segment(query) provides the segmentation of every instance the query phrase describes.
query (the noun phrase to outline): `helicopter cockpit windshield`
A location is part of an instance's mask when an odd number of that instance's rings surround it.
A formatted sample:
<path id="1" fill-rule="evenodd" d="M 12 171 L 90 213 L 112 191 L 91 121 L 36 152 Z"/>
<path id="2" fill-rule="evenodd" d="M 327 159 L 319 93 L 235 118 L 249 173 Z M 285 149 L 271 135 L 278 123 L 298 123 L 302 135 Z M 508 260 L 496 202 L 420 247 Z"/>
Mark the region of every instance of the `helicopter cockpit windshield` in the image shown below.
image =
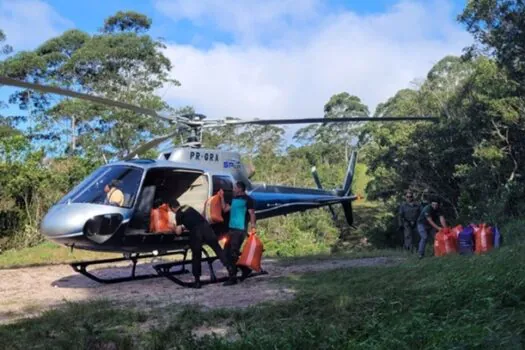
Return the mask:
<path id="1" fill-rule="evenodd" d="M 143 173 L 142 169 L 136 167 L 119 165 L 106 166 L 96 170 L 59 201 L 58 204 L 75 203 L 85 203 L 115 205 L 125 208 L 131 208 L 137 195 Z"/>

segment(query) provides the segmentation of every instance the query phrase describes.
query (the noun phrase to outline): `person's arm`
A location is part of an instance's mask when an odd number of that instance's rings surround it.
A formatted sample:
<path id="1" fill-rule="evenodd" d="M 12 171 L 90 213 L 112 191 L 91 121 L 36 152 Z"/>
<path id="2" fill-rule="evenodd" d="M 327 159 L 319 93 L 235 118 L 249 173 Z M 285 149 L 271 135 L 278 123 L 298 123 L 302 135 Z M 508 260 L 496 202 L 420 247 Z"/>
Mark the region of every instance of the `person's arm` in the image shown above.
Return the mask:
<path id="1" fill-rule="evenodd" d="M 229 206 L 225 201 L 224 196 L 224 192 L 221 188 L 218 192 L 220 196 L 221 202 L 221 204 L 223 212 L 229 212 L 230 208 L 230 204 Z"/>
<path id="2" fill-rule="evenodd" d="M 183 225 L 178 225 L 174 227 L 174 231 L 176 235 L 181 235 L 183 230 Z"/>
<path id="3" fill-rule="evenodd" d="M 176 224 L 182 222 L 182 215 L 180 210 L 178 210 L 175 214 L 175 222 L 173 226 L 173 230 L 177 235 L 181 235 L 183 230 L 183 226 L 182 224 L 178 225 Z"/>
<path id="4" fill-rule="evenodd" d="M 442 226 L 442 227 L 446 228 L 447 226 L 447 224 L 443 215 L 440 215 L 440 222 Z"/>
<path id="5" fill-rule="evenodd" d="M 251 228 L 252 230 L 256 230 L 256 223 L 255 208 L 255 204 L 253 200 L 253 199 L 250 198 L 248 201 L 247 206 L 248 212 L 249 212 Z"/>
<path id="6" fill-rule="evenodd" d="M 442 228 L 440 227 L 435 223 L 434 222 L 431 217 L 431 216 L 427 214 L 426 218 L 428 222 L 429 222 L 432 227 L 439 231 Z"/>
<path id="7" fill-rule="evenodd" d="M 399 208 L 398 215 L 398 226 L 400 229 L 403 228 L 403 205 L 401 204 Z"/>

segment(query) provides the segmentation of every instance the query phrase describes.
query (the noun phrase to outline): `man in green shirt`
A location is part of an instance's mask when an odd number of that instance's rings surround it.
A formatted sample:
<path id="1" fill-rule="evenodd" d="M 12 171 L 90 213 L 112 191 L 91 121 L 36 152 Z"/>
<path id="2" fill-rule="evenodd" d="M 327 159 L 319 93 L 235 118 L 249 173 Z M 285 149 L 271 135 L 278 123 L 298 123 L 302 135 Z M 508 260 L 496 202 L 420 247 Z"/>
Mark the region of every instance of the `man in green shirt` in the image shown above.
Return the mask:
<path id="1" fill-rule="evenodd" d="M 434 233 L 447 226 L 446 222 L 440 207 L 440 203 L 438 199 L 434 198 L 429 205 L 425 206 L 422 210 L 418 218 L 417 222 L 418 232 L 420 236 L 419 248 L 418 250 L 419 258 L 422 258 L 424 255 L 427 240 L 429 235 L 434 236 Z M 439 220 L 441 227 L 436 224 Z"/>

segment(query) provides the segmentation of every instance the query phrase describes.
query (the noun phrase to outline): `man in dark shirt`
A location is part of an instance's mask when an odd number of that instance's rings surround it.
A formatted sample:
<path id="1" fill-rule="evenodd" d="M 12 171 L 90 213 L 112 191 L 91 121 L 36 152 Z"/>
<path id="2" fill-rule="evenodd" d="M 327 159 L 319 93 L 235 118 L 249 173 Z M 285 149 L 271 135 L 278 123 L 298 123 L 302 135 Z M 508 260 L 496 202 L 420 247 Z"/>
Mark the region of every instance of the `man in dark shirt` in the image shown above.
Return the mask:
<path id="1" fill-rule="evenodd" d="M 236 263 L 241 255 L 240 249 L 248 231 L 248 221 L 251 225 L 251 231 L 255 232 L 256 228 L 255 207 L 254 200 L 245 193 L 246 186 L 242 181 L 237 181 L 234 187 L 234 195 L 231 206 L 224 202 L 224 197 L 222 197 L 222 205 L 225 212 L 230 212 L 229 228 L 228 239 L 225 245 L 225 252 L 232 269 L 229 280 L 225 282 L 225 285 L 237 284 L 237 267 Z M 243 280 L 251 274 L 251 269 L 243 266 L 241 268 L 242 273 L 241 280 Z"/>
<path id="2" fill-rule="evenodd" d="M 194 288 L 200 288 L 201 264 L 201 252 L 203 243 L 208 244 L 213 250 L 222 263 L 227 269 L 231 276 L 231 269 L 224 253 L 219 244 L 216 236 L 213 230 L 207 221 L 198 211 L 191 207 L 186 205 L 181 206 L 179 202 L 175 199 L 170 199 L 168 203 L 171 211 L 175 213 L 175 220 L 177 225 L 173 229 L 178 236 L 183 232 L 183 225 L 190 233 L 190 246 L 192 254 L 192 270 L 195 280 Z"/>
<path id="3" fill-rule="evenodd" d="M 416 203 L 413 199 L 413 194 L 410 190 L 406 194 L 406 202 L 402 204 L 399 209 L 398 223 L 400 228 L 404 233 L 404 248 L 410 251 L 412 251 L 415 246 L 415 240 L 418 235 L 416 226 L 419 215 L 421 210 L 420 205 Z"/>
<path id="4" fill-rule="evenodd" d="M 439 200 L 435 198 L 436 199 L 432 199 L 431 204 L 424 207 L 419 216 L 417 221 L 418 225 L 418 230 L 420 237 L 419 248 L 418 250 L 419 258 L 422 258 L 424 255 L 427 240 L 429 235 L 432 235 L 443 227 L 443 228 L 447 227 L 445 219 L 441 210 Z M 442 227 L 439 226 L 435 223 L 439 221 L 441 223 Z"/>

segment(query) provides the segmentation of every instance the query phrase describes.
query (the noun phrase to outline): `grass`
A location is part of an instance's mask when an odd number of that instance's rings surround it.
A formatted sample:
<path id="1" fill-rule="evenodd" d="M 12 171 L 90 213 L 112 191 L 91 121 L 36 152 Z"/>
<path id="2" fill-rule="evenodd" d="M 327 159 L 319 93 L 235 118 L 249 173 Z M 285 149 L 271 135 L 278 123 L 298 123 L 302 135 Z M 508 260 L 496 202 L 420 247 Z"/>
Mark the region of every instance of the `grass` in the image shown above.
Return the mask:
<path id="1" fill-rule="evenodd" d="M 101 259 L 105 258 L 120 257 L 120 254 L 94 252 L 74 249 L 72 253 L 70 249 L 51 242 L 45 242 L 34 247 L 28 248 L 7 250 L 0 255 L 0 268 L 8 268 L 58 264 L 82 260 Z"/>
<path id="2" fill-rule="evenodd" d="M 421 261 L 410 259 L 399 266 L 344 269 L 321 273 L 314 273 L 278 281 L 298 291 L 297 297 L 291 301 L 264 304 L 244 310 L 203 311 L 195 308 L 175 306 L 149 312 L 136 311 L 132 308 L 117 308 L 107 303 L 70 304 L 66 308 L 49 312 L 38 318 L 0 327 L 0 349 L 50 348 L 57 349 L 103 348 L 126 349 L 137 348 L 160 349 L 176 348 L 185 349 L 417 349 L 522 349 L 525 345 L 525 246 L 504 247 L 485 256 L 428 258 Z M 231 333 L 225 337 L 193 337 L 191 331 L 202 326 L 227 327 Z"/>

